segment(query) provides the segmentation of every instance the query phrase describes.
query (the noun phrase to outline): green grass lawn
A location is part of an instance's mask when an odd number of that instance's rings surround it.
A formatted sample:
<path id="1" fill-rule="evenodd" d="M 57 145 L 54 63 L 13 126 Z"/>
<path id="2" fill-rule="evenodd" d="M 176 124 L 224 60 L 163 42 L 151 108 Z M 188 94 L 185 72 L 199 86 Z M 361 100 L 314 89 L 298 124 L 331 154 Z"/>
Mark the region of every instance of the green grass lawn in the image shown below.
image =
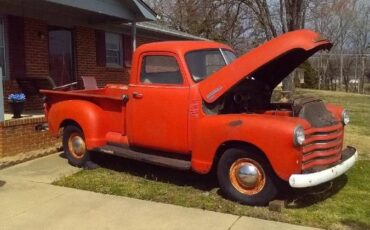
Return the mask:
<path id="1" fill-rule="evenodd" d="M 288 206 L 281 213 L 269 211 L 267 207 L 255 207 L 245 206 L 228 200 L 223 197 L 219 190 L 216 177 L 212 174 L 206 175 L 200 175 L 190 172 L 185 172 L 154 166 L 106 155 L 95 155 L 96 160 L 103 167 L 93 170 L 84 170 L 71 176 L 63 178 L 53 184 L 104 193 L 174 204 L 188 207 L 192 207 L 221 212 L 261 218 L 330 229 L 370 229 L 370 184 L 367 178 L 370 173 L 370 96 L 364 96 L 353 94 L 338 93 L 325 91 L 300 90 L 299 94 L 319 96 L 326 101 L 343 105 L 351 113 L 351 125 L 347 127 L 345 143 L 355 146 L 360 152 L 360 160 L 350 172 L 329 183 L 310 189 L 288 190 L 279 198 L 288 200 Z"/>

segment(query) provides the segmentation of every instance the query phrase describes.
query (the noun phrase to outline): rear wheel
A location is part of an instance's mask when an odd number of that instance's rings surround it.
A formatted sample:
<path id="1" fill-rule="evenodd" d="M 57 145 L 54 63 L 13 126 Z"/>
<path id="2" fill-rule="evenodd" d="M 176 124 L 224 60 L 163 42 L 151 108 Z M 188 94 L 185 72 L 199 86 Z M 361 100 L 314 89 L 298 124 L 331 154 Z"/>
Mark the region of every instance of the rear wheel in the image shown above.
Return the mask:
<path id="1" fill-rule="evenodd" d="M 225 195 L 231 199 L 243 204 L 252 205 L 265 205 L 277 195 L 278 191 L 276 185 L 275 175 L 266 159 L 259 152 L 252 149 L 248 149 L 230 148 L 224 152 L 219 161 L 217 170 L 217 174 L 221 190 L 222 190 Z"/>
<path id="2" fill-rule="evenodd" d="M 64 128 L 63 133 L 63 147 L 64 151 L 69 163 L 74 166 L 78 166 L 79 167 L 84 166 L 89 159 L 89 153 L 87 150 L 84 136 L 82 130 L 78 127 L 73 125 L 69 125 Z"/>

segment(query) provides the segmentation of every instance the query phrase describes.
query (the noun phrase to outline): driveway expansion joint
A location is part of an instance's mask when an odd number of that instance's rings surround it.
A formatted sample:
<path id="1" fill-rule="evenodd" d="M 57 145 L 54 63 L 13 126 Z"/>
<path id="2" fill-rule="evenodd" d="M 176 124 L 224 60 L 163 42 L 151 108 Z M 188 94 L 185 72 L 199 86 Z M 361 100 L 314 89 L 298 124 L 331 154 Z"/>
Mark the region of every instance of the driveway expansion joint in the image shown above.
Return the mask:
<path id="1" fill-rule="evenodd" d="M 240 220 L 242 216 L 238 216 L 234 222 L 232 223 L 228 229 L 229 230 L 231 230 L 234 225 Z"/>

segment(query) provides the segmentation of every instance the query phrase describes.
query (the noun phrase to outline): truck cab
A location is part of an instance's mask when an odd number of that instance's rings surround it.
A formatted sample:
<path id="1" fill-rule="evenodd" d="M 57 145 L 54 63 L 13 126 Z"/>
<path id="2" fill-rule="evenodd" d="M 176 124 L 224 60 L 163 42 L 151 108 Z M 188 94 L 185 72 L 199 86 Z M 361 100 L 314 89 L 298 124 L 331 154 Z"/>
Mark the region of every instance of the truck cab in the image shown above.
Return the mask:
<path id="1" fill-rule="evenodd" d="M 231 48 L 214 42 L 196 42 L 188 41 L 186 42 L 165 42 L 148 44 L 139 47 L 134 56 L 134 60 L 128 94 L 131 100 L 127 104 L 127 127 L 128 137 L 130 144 L 143 147 L 184 154 L 190 154 L 192 151 L 192 133 L 196 125 L 194 117 L 200 118 L 202 105 L 199 90 L 198 82 L 205 78 L 214 72 L 227 65 L 223 55 L 231 55 L 235 60 L 235 56 Z"/>
<path id="2" fill-rule="evenodd" d="M 93 90 L 78 90 L 65 92 L 42 90 L 46 97 L 45 110 L 50 132 L 56 136 L 63 130 L 63 147 L 70 163 L 77 166 L 83 166 L 89 159 L 89 151 L 96 151 L 182 170 L 192 170 L 201 174 L 209 173 L 213 167 L 216 171 L 222 192 L 231 199 L 249 205 L 265 205 L 277 195 L 281 183 L 287 183 L 293 188 L 315 186 L 333 179 L 344 173 L 355 164 L 358 154 L 354 147 L 343 148 L 344 127 L 349 123 L 348 114 L 342 107 L 325 103 L 317 98 L 298 98 L 286 103 L 272 103 L 271 99 L 273 91 L 280 82 L 299 65 L 319 50 L 331 49 L 331 43 L 308 29 L 287 33 L 264 44 L 237 58 L 234 50 L 226 45 L 210 41 L 181 41 L 150 43 L 139 47 L 134 53 L 129 85 L 108 85 L 104 88 Z"/>

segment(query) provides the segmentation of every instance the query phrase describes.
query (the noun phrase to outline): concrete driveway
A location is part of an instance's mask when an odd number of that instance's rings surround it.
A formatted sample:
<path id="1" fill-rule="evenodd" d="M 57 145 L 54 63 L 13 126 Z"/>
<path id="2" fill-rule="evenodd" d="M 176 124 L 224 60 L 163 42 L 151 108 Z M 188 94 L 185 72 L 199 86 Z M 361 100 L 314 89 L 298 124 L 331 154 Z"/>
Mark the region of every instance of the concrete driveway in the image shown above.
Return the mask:
<path id="1" fill-rule="evenodd" d="M 178 206 L 123 197 L 102 194 L 50 185 L 53 181 L 63 176 L 71 175 L 79 170 L 68 165 L 65 159 L 61 158 L 58 154 L 48 156 L 20 164 L 0 171 L 0 196 L 0 229 L 80 229 L 193 229 L 235 230 L 248 229 L 281 229 L 302 230 L 311 228 L 288 224 L 220 213 L 191 208 L 186 208 Z"/>

